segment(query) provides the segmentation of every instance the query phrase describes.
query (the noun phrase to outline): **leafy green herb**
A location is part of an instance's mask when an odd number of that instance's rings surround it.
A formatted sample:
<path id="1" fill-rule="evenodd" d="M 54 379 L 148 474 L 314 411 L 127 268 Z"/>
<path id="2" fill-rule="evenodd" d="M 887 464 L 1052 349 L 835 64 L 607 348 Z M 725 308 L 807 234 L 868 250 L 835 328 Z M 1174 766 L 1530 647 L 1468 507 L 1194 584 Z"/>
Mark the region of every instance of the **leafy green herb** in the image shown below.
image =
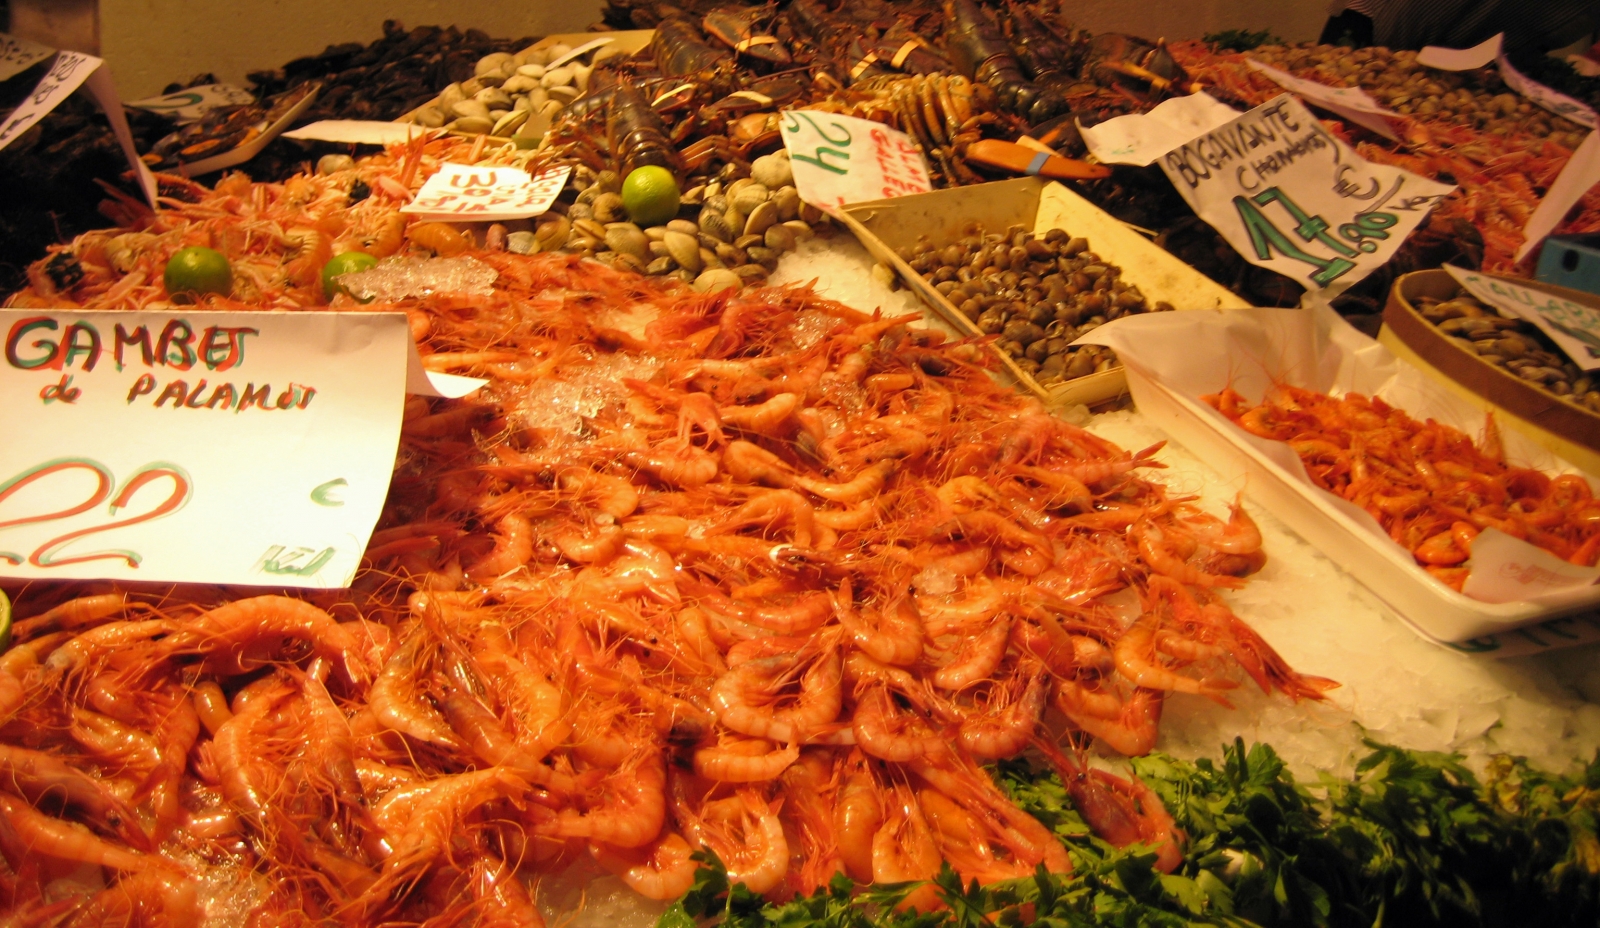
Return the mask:
<path id="1" fill-rule="evenodd" d="M 1284 45 L 1283 40 L 1267 30 L 1254 32 L 1240 29 L 1231 29 L 1203 35 L 1203 39 L 1215 52 L 1229 51 L 1242 52 L 1251 50 L 1263 45 Z"/>
<path id="2" fill-rule="evenodd" d="M 1059 779 L 1016 761 L 1001 763 L 993 773 L 1012 799 L 1056 833 L 1070 852 L 1074 871 L 1060 876 L 1041 869 L 1027 879 L 968 885 L 948 866 L 931 882 L 945 907 L 925 914 L 898 907 L 919 883 L 859 886 L 841 875 L 812 895 L 773 905 L 729 882 L 721 862 L 709 851 L 695 857 L 701 865 L 693 889 L 661 918 L 657 928 L 1023 928 L 1172 928 L 1278 926 L 1349 928 L 1393 926 L 1591 926 L 1600 921 L 1600 754 L 1580 776 L 1566 777 L 1540 772 L 1517 758 L 1495 758 L 1482 784 L 1457 756 L 1404 750 L 1374 742 L 1348 781 L 1323 775 L 1314 787 L 1296 783 L 1272 748 L 1238 741 L 1223 748 L 1220 764 L 1204 759 L 1191 764 L 1158 753 L 1132 761 L 1138 776 L 1159 795 L 1187 836 L 1183 864 L 1171 875 L 1154 871 L 1155 854 L 1140 845 L 1117 849 L 1091 833 Z"/>

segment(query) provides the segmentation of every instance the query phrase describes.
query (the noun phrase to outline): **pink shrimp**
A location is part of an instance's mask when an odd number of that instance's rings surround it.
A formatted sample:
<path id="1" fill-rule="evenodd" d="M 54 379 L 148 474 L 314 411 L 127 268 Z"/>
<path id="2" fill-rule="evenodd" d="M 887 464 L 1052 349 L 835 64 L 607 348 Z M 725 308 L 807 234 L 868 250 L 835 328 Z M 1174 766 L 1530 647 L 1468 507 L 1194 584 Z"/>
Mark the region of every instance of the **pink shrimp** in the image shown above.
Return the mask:
<path id="1" fill-rule="evenodd" d="M 898 463 L 893 460 L 883 460 L 868 465 L 849 481 L 836 483 L 805 476 L 792 477 L 792 484 L 813 494 L 833 502 L 852 505 L 865 501 L 881 493 L 887 480 L 897 469 Z"/>
<path id="2" fill-rule="evenodd" d="M 749 661 L 730 670 L 718 678 L 711 691 L 711 701 L 719 721 L 730 730 L 750 736 L 788 744 L 806 743 L 807 739 L 823 731 L 837 718 L 842 705 L 842 662 L 836 649 L 829 647 L 810 661 L 810 666 L 798 675 L 799 693 L 790 705 L 779 709 L 775 704 L 783 689 L 791 684 L 804 660 L 796 654 Z"/>
<path id="3" fill-rule="evenodd" d="M 666 831 L 649 844 L 633 849 L 620 849 L 609 845 L 591 842 L 589 846 L 591 854 L 603 867 L 619 876 L 627 886 L 647 898 L 659 901 L 670 901 L 679 898 L 692 887 L 696 865 L 691 859 L 693 850 L 680 834 Z"/>
<path id="4" fill-rule="evenodd" d="M 1207 587 L 1241 588 L 1245 583 L 1237 577 L 1207 574 L 1173 554 L 1169 547 L 1171 541 L 1166 532 L 1147 517 L 1136 523 L 1133 530 L 1140 554 L 1146 565 L 1153 571 L 1183 583 Z"/>
<path id="5" fill-rule="evenodd" d="M 620 459 L 627 465 L 648 473 L 669 486 L 686 489 L 703 486 L 715 479 L 721 468 L 721 458 L 716 454 L 685 442 L 669 442 L 648 450 L 621 452 Z"/>
<path id="6" fill-rule="evenodd" d="M 512 799 L 526 793 L 529 787 L 526 781 L 502 767 L 439 777 L 413 790 L 392 792 L 375 811 L 374 816 L 384 830 L 393 852 L 384 860 L 380 876 L 353 905 L 358 909 L 383 909 L 395 893 L 409 891 L 436 860 L 449 851 L 462 819 L 477 808 L 499 799 Z"/>
<path id="7" fill-rule="evenodd" d="M 142 849 L 153 847 L 149 837 L 140 827 L 131 808 L 96 779 L 52 755 L 18 746 L 0 744 L 0 778 L 9 788 L 36 803 L 49 796 L 104 834 L 116 836 L 131 846 Z"/>
<path id="8" fill-rule="evenodd" d="M 762 526 L 768 529 L 781 525 L 789 530 L 792 544 L 801 548 L 811 548 L 816 531 L 815 510 L 805 498 L 793 490 L 779 489 L 759 493 L 729 515 L 725 521 L 709 530 L 708 535 L 739 531 L 750 526 Z"/>
<path id="9" fill-rule="evenodd" d="M 849 582 L 842 582 L 838 591 L 830 594 L 835 616 L 842 627 L 849 633 L 854 644 L 878 661 L 895 666 L 905 666 L 915 663 L 922 655 L 924 647 L 924 628 L 912 598 L 907 594 L 899 594 L 870 614 L 870 618 L 858 612 L 853 602 Z"/>
<path id="10" fill-rule="evenodd" d="M 744 432 L 775 438 L 783 438 L 783 426 L 803 404 L 803 398 L 796 393 L 784 392 L 775 394 L 760 404 L 748 406 L 723 406 L 718 410 L 722 423 Z"/>
<path id="11" fill-rule="evenodd" d="M 789 864 L 789 845 L 775 806 L 750 789 L 744 789 L 731 799 L 717 801 L 727 805 L 717 808 L 708 802 L 700 832 L 703 841 L 717 851 L 727 865 L 728 878 L 731 883 L 743 883 L 753 893 L 766 893 L 776 888 L 782 881 Z"/>
<path id="12" fill-rule="evenodd" d="M 874 836 L 871 845 L 872 880 L 878 883 L 897 883 L 917 881 L 931 881 L 938 873 L 942 859 L 931 830 L 914 795 L 908 787 L 900 785 L 889 790 L 883 822 Z M 900 906 L 906 909 L 931 910 L 940 904 L 938 893 L 930 882 L 909 893 Z"/>
<path id="13" fill-rule="evenodd" d="M 932 679 L 935 685 L 943 689 L 955 690 L 970 686 L 991 676 L 1005 655 L 1011 631 L 1011 616 L 999 613 L 990 619 L 988 626 L 974 635 L 962 639 L 952 657 L 935 672 Z"/>
<path id="14" fill-rule="evenodd" d="M 722 466 L 733 480 L 743 484 L 762 485 L 781 489 L 794 485 L 797 479 L 793 468 L 776 455 L 759 446 L 746 441 L 734 440 L 723 451 Z"/>
<path id="15" fill-rule="evenodd" d="M 51 817 L 37 811 L 27 803 L 7 793 L 0 792 L 0 811 L 31 854 L 40 854 L 60 860 L 78 862 L 107 867 L 125 872 L 139 871 L 156 863 L 153 859 L 106 842 L 82 826 Z"/>
<path id="16" fill-rule="evenodd" d="M 1176 673 L 1156 662 L 1155 643 L 1161 620 L 1161 613 L 1153 609 L 1144 613 L 1116 642 L 1113 648 L 1113 658 L 1118 672 L 1139 687 L 1203 695 L 1224 706 L 1232 708 L 1222 694 L 1238 686 L 1231 680 L 1199 680 Z"/>
<path id="17" fill-rule="evenodd" d="M 840 860 L 849 876 L 859 882 L 867 882 L 873 878 L 873 839 L 883 822 L 884 812 L 879 796 L 880 790 L 867 759 L 859 750 L 853 750 L 844 763 L 839 791 L 834 803 L 833 826 Z"/>
<path id="18" fill-rule="evenodd" d="M 1243 508 L 1241 501 L 1237 497 L 1230 510 L 1230 517 L 1226 525 L 1219 529 L 1206 528 L 1196 530 L 1196 536 L 1203 543 L 1216 550 L 1231 554 L 1246 555 L 1259 551 L 1262 545 L 1262 537 L 1259 529 Z"/>
<path id="19" fill-rule="evenodd" d="M 582 838 L 624 848 L 640 847 L 649 843 L 660 833 L 665 819 L 665 771 L 660 753 L 654 746 L 646 746 L 645 750 L 605 779 L 599 788 L 589 798 L 596 801 L 585 811 L 568 806 L 554 812 L 538 807 L 531 807 L 533 831 L 538 834 L 562 838 Z"/>
<path id="20" fill-rule="evenodd" d="M 203 614 L 179 630 L 163 643 L 169 654 L 205 654 L 205 669 L 222 674 L 241 674 L 260 667 L 273 660 L 271 645 L 286 638 L 307 641 L 315 654 L 342 668 L 348 680 L 365 682 L 373 676 L 366 656 L 367 645 L 352 627 L 338 623 L 327 612 L 303 600 L 283 596 L 267 595 L 233 601 Z"/>
<path id="21" fill-rule="evenodd" d="M 1071 680 L 1057 679 L 1055 706 L 1079 729 L 1099 739 L 1112 749 L 1127 756 L 1143 756 L 1155 747 L 1165 691 L 1137 688 L 1125 700 L 1113 693 L 1088 689 Z"/>
<path id="22" fill-rule="evenodd" d="M 466 567 L 468 577 L 480 580 L 490 579 L 502 576 L 525 565 L 533 554 L 533 528 L 528 518 L 518 513 L 507 513 L 496 522 L 495 541 L 493 549 L 486 555 Z"/>
<path id="23" fill-rule="evenodd" d="M 1184 861 L 1180 841 L 1185 837 L 1158 796 L 1136 777 L 1128 781 L 1101 770 L 1090 769 L 1069 759 L 1048 739 L 1035 739 L 1035 745 L 1054 767 L 1072 799 L 1074 807 L 1099 836 L 1118 848 L 1141 842 L 1157 851 L 1156 869 L 1170 874 Z"/>
<path id="24" fill-rule="evenodd" d="M 695 772 L 711 781 L 736 783 L 767 782 L 776 779 L 784 770 L 799 759 L 800 750 L 797 744 L 776 750 L 771 743 L 761 739 L 724 739 L 714 746 L 697 749 L 694 753 Z"/>
<path id="25" fill-rule="evenodd" d="M 1037 664 L 1036 668 L 1009 686 L 996 688 L 1003 698 L 992 699 L 983 709 L 966 714 L 960 721 L 959 738 L 962 745 L 975 759 L 990 760 L 1013 757 L 1024 749 L 1035 731 L 1048 700 L 1050 685 L 1049 675 Z M 1010 691 L 1021 688 L 1019 693 Z"/>
<path id="26" fill-rule="evenodd" d="M 944 737 L 915 715 L 909 715 L 900 708 L 888 688 L 880 685 L 859 696 L 851 724 L 857 743 L 863 752 L 880 759 L 905 764 L 917 758 L 947 753 L 949 748 Z"/>

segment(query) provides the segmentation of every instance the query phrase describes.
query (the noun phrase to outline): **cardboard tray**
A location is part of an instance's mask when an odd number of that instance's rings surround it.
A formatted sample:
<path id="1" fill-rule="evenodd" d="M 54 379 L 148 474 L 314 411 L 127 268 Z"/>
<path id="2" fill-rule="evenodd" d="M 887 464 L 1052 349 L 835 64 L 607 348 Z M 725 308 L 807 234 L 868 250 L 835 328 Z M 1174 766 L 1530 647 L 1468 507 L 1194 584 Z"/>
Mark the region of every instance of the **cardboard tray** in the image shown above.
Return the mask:
<path id="1" fill-rule="evenodd" d="M 1544 621 L 1559 636 L 1574 637 L 1556 621 L 1565 616 L 1594 616 L 1600 600 L 1600 586 L 1584 601 L 1561 608 L 1525 603 L 1488 603 L 1465 596 L 1431 578 L 1399 545 L 1385 544 L 1319 495 L 1323 491 L 1307 486 L 1241 439 L 1242 431 L 1204 408 L 1198 399 L 1179 395 L 1132 366 L 1127 368 L 1127 380 L 1137 408 L 1181 444 L 1229 480 L 1240 484 L 1248 495 L 1342 567 L 1396 613 L 1401 620 L 1426 639 L 1467 651 L 1493 651 L 1503 647 L 1493 636 Z"/>
<path id="2" fill-rule="evenodd" d="M 315 102 L 321 87 L 313 85 L 306 88 L 302 98 L 275 120 L 264 128 L 262 132 L 246 144 L 204 159 L 191 162 L 180 162 L 174 170 L 185 177 L 196 177 L 249 161 L 262 151 L 300 117 Z"/>
<path id="3" fill-rule="evenodd" d="M 964 227 L 975 221 L 987 231 L 999 231 L 1020 223 L 1039 235 L 1055 227 L 1088 240 L 1090 250 L 1121 269 L 1121 279 L 1137 286 L 1149 302 L 1166 301 L 1178 309 L 1246 308 L 1249 304 L 1059 183 L 1028 177 L 848 205 L 842 208 L 842 221 L 877 260 L 893 268 L 944 324 L 960 335 L 982 337 L 980 329 L 897 254 L 925 236 L 937 247 L 961 239 Z M 1121 367 L 1044 387 L 998 348 L 994 349 L 1019 385 L 1055 405 L 1100 404 L 1125 393 L 1127 382 Z"/>
<path id="4" fill-rule="evenodd" d="M 1442 332 L 1418 312 L 1412 301 L 1422 297 L 1445 299 L 1458 292 L 1459 286 L 1446 270 L 1427 270 L 1402 275 L 1393 285 L 1384 312 L 1384 325 L 1378 340 L 1399 357 L 1426 372 L 1475 405 L 1495 414 L 1497 421 L 1524 434 L 1543 447 L 1589 474 L 1600 475 L 1600 415 L 1531 385 L 1504 368 L 1486 362 Z M 1583 292 L 1541 283 L 1538 287 L 1585 305 L 1600 306 L 1600 298 Z M 1521 285 L 1528 282 L 1505 278 Z"/>
<path id="5" fill-rule="evenodd" d="M 654 40 L 655 30 L 624 30 L 620 31 L 550 34 L 519 52 L 524 53 L 560 44 L 569 45 L 572 49 L 603 39 L 609 39 L 611 45 L 623 51 L 624 55 L 632 55 L 643 49 Z M 414 123 L 414 115 L 423 108 L 435 104 L 441 95 L 436 94 L 434 98 L 397 118 L 396 122 Z M 451 132 L 447 134 L 468 138 L 479 137 L 473 134 Z"/>

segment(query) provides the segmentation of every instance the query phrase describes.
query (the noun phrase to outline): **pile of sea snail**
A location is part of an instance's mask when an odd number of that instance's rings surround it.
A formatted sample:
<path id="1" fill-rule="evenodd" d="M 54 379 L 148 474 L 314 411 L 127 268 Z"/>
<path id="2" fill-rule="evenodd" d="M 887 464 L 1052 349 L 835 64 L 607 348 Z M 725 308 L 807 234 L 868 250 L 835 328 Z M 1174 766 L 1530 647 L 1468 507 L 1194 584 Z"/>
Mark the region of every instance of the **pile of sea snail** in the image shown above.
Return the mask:
<path id="1" fill-rule="evenodd" d="M 679 217 L 661 225 L 642 228 L 630 220 L 620 195 L 621 177 L 613 170 L 600 171 L 562 214 L 551 212 L 530 232 L 511 233 L 506 242 L 509 250 L 521 253 L 557 250 L 580 253 L 608 264 L 652 276 L 675 276 L 701 290 L 717 291 L 729 286 L 759 285 L 776 267 L 782 254 L 827 228 L 825 214 L 798 198 L 786 150 L 758 158 L 747 168 L 732 162 L 713 179 L 687 190 Z"/>
<path id="2" fill-rule="evenodd" d="M 1445 72 L 1418 64 L 1415 51 L 1379 47 L 1352 49 L 1340 46 L 1304 44 L 1289 46 L 1262 46 L 1250 52 L 1249 57 L 1321 82 L 1361 87 L 1386 108 L 1421 119 L 1469 125 L 1485 133 L 1502 136 L 1518 131 L 1557 142 L 1572 150 L 1577 148 L 1586 132 L 1585 128 L 1546 111 L 1510 91 L 1493 68 L 1462 72 Z"/>
<path id="3" fill-rule="evenodd" d="M 1072 379 L 1120 365 L 1113 352 L 1101 346 L 1069 347 L 1072 342 L 1103 323 L 1127 314 L 1173 310 L 1166 301 L 1150 306 L 1138 288 L 1120 279 L 1121 270 L 1088 250 L 1088 241 L 1055 228 L 1038 237 L 1016 224 L 1003 233 L 986 233 L 974 223 L 958 241 L 938 247 L 924 238 L 901 256 L 985 334 L 999 334 L 998 346 L 1043 384 Z"/>
<path id="4" fill-rule="evenodd" d="M 609 44 L 552 68 L 547 65 L 565 59 L 573 50 L 563 43 L 544 48 L 486 55 L 477 62 L 473 78 L 446 86 L 435 101 L 410 114 L 409 120 L 431 128 L 442 128 L 461 133 L 516 137 L 535 113 L 543 117 L 533 122 L 546 127 L 565 106 L 587 90 L 590 75 L 598 61 L 618 53 Z"/>
<path id="5" fill-rule="evenodd" d="M 1462 291 L 1447 301 L 1439 301 L 1423 298 L 1416 301 L 1419 312 L 1457 343 L 1476 353 L 1480 359 L 1505 368 L 1524 380 L 1582 408 L 1600 413 L 1600 391 L 1593 376 L 1584 372 L 1561 354 L 1536 326 L 1519 318 L 1505 318 Z"/>

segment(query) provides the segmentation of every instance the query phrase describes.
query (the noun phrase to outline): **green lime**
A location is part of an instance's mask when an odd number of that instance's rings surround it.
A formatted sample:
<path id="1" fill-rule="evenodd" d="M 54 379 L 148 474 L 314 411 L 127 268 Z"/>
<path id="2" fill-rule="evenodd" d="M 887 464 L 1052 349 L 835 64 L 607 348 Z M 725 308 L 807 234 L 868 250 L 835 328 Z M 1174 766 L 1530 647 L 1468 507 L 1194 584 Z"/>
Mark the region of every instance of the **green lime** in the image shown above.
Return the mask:
<path id="1" fill-rule="evenodd" d="M 212 293 L 226 295 L 231 292 L 232 274 L 228 260 L 218 251 L 203 246 L 192 246 L 180 250 L 169 259 L 164 274 L 164 283 L 169 294 L 189 293 L 193 294 Z"/>
<path id="2" fill-rule="evenodd" d="M 661 225 L 676 217 L 680 201 L 680 193 L 677 182 L 671 172 L 662 166 L 647 165 L 634 169 L 623 182 L 621 192 L 623 203 L 633 221 L 641 227 Z"/>
<path id="3" fill-rule="evenodd" d="M 0 651 L 4 651 L 9 648 L 11 641 L 11 604 L 3 589 L 0 589 Z"/>
<path id="4" fill-rule="evenodd" d="M 321 272 L 321 279 L 325 295 L 331 299 L 337 292 L 347 292 L 344 287 L 335 280 L 339 275 L 364 271 L 376 266 L 377 258 L 365 252 L 354 251 L 337 254 L 327 262 Z"/>

